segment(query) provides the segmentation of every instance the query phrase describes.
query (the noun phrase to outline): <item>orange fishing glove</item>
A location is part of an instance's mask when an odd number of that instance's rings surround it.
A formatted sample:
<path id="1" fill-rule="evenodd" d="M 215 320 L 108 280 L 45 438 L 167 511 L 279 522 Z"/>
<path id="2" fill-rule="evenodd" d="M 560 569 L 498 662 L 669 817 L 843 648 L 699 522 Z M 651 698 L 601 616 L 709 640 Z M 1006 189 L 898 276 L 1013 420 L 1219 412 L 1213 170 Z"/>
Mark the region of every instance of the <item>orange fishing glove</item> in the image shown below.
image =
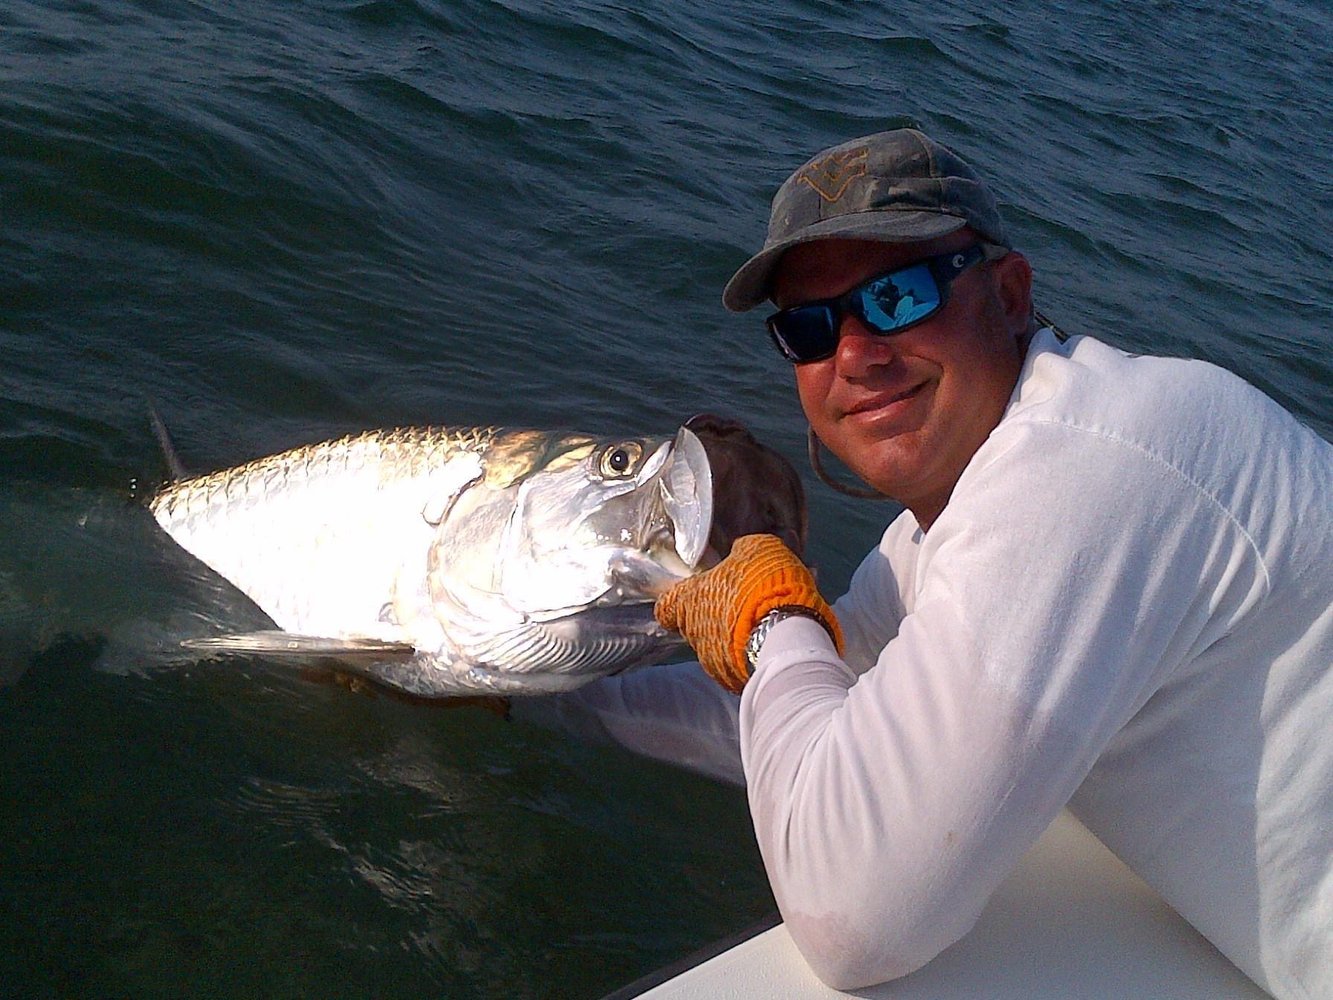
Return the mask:
<path id="1" fill-rule="evenodd" d="M 663 627 L 680 632 L 692 646 L 706 671 L 724 687 L 738 694 L 751 674 L 745 648 L 754 626 L 773 609 L 793 605 L 813 609 L 827 625 L 840 654 L 844 646 L 841 629 L 831 609 L 818 592 L 812 573 L 779 539 L 771 535 L 748 535 L 736 540 L 729 555 L 716 566 L 699 575 L 684 579 L 657 599 L 654 616 Z"/>

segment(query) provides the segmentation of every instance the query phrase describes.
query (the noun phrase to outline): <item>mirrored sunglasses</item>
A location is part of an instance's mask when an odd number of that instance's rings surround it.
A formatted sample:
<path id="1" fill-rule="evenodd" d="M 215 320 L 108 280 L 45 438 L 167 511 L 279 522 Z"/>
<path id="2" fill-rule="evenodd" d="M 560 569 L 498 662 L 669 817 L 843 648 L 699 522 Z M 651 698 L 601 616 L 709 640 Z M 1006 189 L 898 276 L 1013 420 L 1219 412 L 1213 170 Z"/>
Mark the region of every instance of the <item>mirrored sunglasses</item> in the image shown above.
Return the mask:
<path id="1" fill-rule="evenodd" d="M 778 311 L 767 319 L 767 328 L 777 348 L 789 361 L 798 364 L 826 359 L 836 353 L 843 316 L 850 314 L 875 334 L 888 335 L 899 333 L 935 315 L 946 304 L 950 284 L 969 268 L 982 261 L 998 259 L 1009 252 L 1007 248 L 985 243 L 976 243 L 964 249 L 928 258 L 873 277 L 837 297 L 807 303 Z"/>

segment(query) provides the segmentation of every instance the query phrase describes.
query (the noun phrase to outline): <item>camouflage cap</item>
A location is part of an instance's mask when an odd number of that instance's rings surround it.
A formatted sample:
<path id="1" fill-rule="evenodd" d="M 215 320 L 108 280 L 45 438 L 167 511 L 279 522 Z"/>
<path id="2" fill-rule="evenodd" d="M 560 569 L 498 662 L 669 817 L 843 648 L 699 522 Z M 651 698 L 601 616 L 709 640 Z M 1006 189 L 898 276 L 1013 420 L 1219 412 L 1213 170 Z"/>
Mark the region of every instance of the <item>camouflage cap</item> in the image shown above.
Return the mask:
<path id="1" fill-rule="evenodd" d="M 968 225 L 988 242 L 1011 248 L 995 201 L 982 178 L 954 152 L 915 129 L 897 129 L 855 139 L 825 150 L 795 171 L 778 190 L 773 200 L 768 233 L 763 248 L 739 269 L 724 288 L 723 303 L 731 311 L 749 310 L 771 296 L 771 282 L 782 254 L 796 244 L 832 238 L 912 243 L 942 236 Z"/>

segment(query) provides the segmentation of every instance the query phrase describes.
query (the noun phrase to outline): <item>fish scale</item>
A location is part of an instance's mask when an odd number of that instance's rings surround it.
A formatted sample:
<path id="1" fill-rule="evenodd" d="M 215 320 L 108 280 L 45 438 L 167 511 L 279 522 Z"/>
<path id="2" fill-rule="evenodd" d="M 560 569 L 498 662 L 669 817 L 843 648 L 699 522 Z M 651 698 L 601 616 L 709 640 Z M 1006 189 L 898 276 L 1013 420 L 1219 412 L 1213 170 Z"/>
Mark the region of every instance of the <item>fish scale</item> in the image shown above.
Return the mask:
<path id="1" fill-rule="evenodd" d="M 197 513 L 215 513 L 220 498 L 227 502 L 268 496 L 271 489 L 280 489 L 288 482 L 325 475 L 338 470 L 354 470 L 373 461 L 383 466 L 385 475 L 411 476 L 430 468 L 458 452 L 484 453 L 501 432 L 497 427 L 452 428 L 440 426 L 420 426 L 366 431 L 334 440 L 304 445 L 276 455 L 259 458 L 241 465 L 174 483 L 157 493 L 150 502 L 150 509 L 164 527 Z"/>

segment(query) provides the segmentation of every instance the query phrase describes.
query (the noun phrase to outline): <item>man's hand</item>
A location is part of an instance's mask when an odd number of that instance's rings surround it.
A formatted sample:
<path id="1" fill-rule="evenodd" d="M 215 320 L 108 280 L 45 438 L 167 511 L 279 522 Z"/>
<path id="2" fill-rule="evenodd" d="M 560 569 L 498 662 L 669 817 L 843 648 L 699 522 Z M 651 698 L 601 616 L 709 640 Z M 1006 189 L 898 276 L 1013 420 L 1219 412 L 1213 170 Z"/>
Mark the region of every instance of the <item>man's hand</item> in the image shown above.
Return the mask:
<path id="1" fill-rule="evenodd" d="M 810 570 L 777 538 L 771 535 L 748 535 L 736 540 L 729 555 L 720 563 L 702 574 L 681 581 L 656 600 L 655 616 L 663 627 L 680 632 L 693 647 L 706 671 L 724 687 L 738 694 L 751 674 L 745 650 L 752 628 L 770 611 L 785 606 L 800 606 L 813 610 L 826 624 L 840 653 L 843 647 L 842 633 L 832 610 L 819 593 Z"/>

